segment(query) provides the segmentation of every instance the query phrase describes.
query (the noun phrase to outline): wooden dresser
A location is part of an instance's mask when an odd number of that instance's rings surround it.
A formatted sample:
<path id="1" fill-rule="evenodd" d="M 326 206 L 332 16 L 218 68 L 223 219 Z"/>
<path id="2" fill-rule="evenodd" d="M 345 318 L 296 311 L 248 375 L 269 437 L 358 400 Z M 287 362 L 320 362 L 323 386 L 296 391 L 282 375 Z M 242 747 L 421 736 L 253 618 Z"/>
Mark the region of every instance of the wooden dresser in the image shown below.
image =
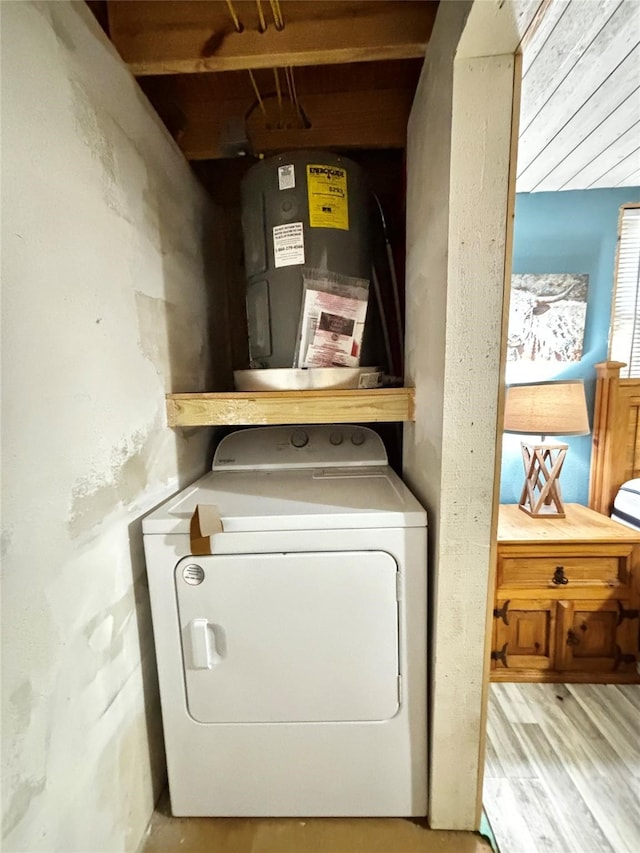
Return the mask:
<path id="1" fill-rule="evenodd" d="M 514 505 L 500 505 L 498 528 L 498 557 L 492 634 L 491 681 L 597 682 L 602 683 L 640 682 L 637 668 L 639 635 L 640 577 L 640 534 L 584 506 L 569 503 L 566 507 L 566 518 L 533 519 Z"/>

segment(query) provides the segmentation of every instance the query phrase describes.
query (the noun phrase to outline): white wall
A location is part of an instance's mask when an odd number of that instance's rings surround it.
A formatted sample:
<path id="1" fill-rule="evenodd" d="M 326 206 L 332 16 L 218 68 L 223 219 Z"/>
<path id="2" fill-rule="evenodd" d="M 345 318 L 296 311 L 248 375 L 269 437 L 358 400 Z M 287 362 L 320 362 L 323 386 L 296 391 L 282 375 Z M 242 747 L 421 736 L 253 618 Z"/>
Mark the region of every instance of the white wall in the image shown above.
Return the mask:
<path id="1" fill-rule="evenodd" d="M 501 399 L 501 352 L 514 63 L 520 21 L 512 4 L 487 0 L 483 2 L 441 2 L 409 123 L 407 225 L 407 380 L 416 386 L 416 423 L 405 428 L 404 477 L 429 510 L 431 599 L 430 670 L 430 826 L 451 829 L 478 829 L 485 701 L 486 620 L 495 527 L 494 515 L 497 424 Z M 512 53 L 490 55 L 508 46 Z"/>
<path id="2" fill-rule="evenodd" d="M 151 813 L 164 765 L 140 520 L 145 511 L 205 469 L 209 431 L 173 432 L 164 426 L 164 392 L 210 388 L 206 335 L 210 256 L 206 249 L 215 212 L 142 94 L 83 3 L 2 2 L 2 404 L 3 509 L 2 526 L 2 667 L 3 851 L 134 851 Z"/>

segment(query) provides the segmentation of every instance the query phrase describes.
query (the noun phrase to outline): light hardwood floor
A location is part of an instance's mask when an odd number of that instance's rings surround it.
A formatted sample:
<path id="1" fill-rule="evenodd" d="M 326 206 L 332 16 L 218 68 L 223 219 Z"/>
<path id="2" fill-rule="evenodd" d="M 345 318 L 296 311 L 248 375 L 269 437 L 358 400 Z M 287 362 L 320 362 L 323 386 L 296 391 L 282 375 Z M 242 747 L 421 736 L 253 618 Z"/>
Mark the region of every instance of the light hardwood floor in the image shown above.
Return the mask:
<path id="1" fill-rule="evenodd" d="M 490 687 L 487 748 L 484 790 L 484 806 L 501 853 L 637 853 L 640 849 L 640 685 L 493 683 Z"/>

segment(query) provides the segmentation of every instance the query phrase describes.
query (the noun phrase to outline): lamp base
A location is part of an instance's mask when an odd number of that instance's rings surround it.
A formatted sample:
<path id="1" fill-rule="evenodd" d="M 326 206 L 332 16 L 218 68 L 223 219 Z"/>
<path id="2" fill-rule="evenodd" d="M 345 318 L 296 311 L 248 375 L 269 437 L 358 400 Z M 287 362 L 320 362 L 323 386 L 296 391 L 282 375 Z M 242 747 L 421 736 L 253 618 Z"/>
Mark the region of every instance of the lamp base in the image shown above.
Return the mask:
<path id="1" fill-rule="evenodd" d="M 547 443 L 531 445 L 521 442 L 521 448 L 525 473 L 525 480 L 518 508 L 534 518 L 548 517 L 564 518 L 566 515 L 561 496 L 559 477 L 568 448 L 568 444 L 560 443 L 553 444 Z"/>

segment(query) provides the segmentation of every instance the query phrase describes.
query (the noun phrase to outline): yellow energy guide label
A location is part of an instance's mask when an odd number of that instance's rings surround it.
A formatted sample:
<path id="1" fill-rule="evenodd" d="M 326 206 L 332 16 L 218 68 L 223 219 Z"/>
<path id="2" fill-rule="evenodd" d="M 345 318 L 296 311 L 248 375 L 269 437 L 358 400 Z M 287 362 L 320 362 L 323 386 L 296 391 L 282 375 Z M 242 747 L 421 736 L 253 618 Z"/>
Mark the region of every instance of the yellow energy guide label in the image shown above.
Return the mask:
<path id="1" fill-rule="evenodd" d="M 347 178 L 346 170 L 335 166 L 317 165 L 307 165 L 307 179 L 309 214 L 309 223 L 312 228 L 332 228 L 349 231 Z"/>

